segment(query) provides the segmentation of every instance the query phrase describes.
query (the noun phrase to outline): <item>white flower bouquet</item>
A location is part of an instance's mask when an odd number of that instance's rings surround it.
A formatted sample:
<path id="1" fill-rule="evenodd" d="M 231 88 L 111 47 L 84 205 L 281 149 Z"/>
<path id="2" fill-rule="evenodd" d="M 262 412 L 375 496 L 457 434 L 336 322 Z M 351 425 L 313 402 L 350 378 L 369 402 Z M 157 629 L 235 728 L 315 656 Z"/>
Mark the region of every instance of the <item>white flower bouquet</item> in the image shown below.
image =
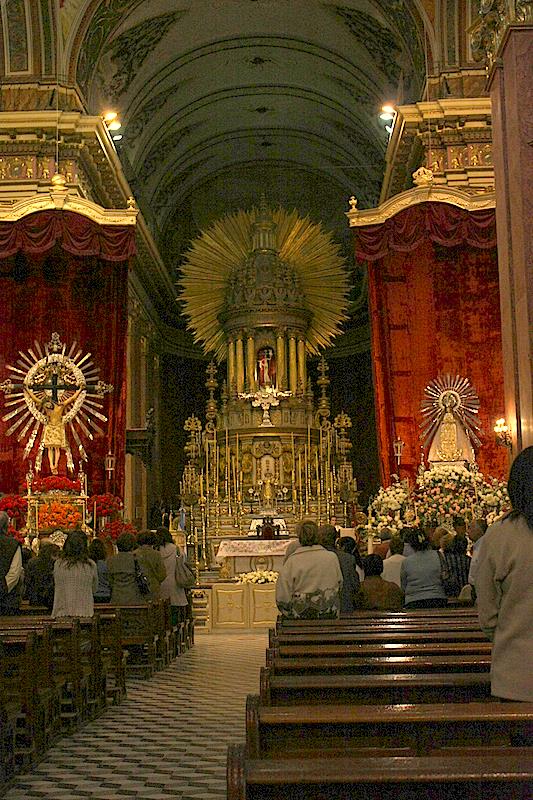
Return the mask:
<path id="1" fill-rule="evenodd" d="M 275 583 L 278 578 L 278 572 L 266 570 L 258 570 L 242 573 L 236 576 L 238 583 L 245 583 L 260 584 Z"/>

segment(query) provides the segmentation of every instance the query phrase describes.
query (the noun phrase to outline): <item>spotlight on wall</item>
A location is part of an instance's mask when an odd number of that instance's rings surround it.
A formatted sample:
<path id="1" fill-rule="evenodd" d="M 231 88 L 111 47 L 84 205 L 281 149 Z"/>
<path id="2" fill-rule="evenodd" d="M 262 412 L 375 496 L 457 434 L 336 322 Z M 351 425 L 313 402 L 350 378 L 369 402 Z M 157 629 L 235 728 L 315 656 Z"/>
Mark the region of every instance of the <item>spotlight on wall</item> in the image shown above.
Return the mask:
<path id="1" fill-rule="evenodd" d="M 113 141 L 117 142 L 121 140 L 122 140 L 123 136 L 122 134 L 115 134 L 117 135 L 113 135 L 112 140 L 113 138 Z"/>
<path id="2" fill-rule="evenodd" d="M 390 104 L 384 104 L 381 108 L 380 119 L 384 121 L 391 121 L 395 118 L 396 112 L 394 106 Z"/>
<path id="3" fill-rule="evenodd" d="M 511 448 L 512 446 L 512 439 L 509 427 L 506 422 L 505 418 L 501 418 L 496 421 L 494 427 L 494 431 L 496 435 L 496 441 L 499 447 L 500 446 Z"/>
<path id="4" fill-rule="evenodd" d="M 103 118 L 104 120 L 108 125 L 116 119 L 118 115 L 116 111 L 110 111 L 112 110 L 108 111 L 103 114 Z"/>
<path id="5" fill-rule="evenodd" d="M 108 124 L 108 129 L 111 131 L 115 131 L 119 130 L 122 126 L 119 120 L 117 119 L 114 120 Z"/>

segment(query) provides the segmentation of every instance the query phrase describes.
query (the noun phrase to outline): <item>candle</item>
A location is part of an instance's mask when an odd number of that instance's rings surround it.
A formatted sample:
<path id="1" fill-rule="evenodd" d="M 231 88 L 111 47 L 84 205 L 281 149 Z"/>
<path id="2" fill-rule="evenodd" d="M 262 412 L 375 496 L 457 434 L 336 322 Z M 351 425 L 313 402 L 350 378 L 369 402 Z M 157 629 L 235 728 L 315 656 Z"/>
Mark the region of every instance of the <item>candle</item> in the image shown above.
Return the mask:
<path id="1" fill-rule="evenodd" d="M 203 468 L 200 475 L 200 496 L 203 496 Z"/>
<path id="2" fill-rule="evenodd" d="M 94 502 L 93 515 L 93 528 L 96 532 L 96 501 Z"/>
<path id="3" fill-rule="evenodd" d="M 302 470 L 301 455 L 301 451 L 298 455 L 298 473 L 299 483 L 300 501 L 302 497 Z"/>
<path id="4" fill-rule="evenodd" d="M 368 538 L 368 543 L 367 550 L 368 554 L 372 554 L 373 552 L 373 537 L 372 533 L 369 533 Z"/>

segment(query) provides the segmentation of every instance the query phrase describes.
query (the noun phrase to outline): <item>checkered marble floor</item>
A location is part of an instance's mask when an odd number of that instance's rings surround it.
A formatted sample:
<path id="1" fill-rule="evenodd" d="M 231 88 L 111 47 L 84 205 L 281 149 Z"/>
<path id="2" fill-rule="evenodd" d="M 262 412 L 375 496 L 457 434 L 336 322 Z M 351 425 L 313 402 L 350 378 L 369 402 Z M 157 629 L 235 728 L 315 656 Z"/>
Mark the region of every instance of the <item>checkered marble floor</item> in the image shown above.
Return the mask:
<path id="1" fill-rule="evenodd" d="M 225 770 L 227 744 L 244 740 L 246 694 L 259 692 L 259 669 L 264 666 L 267 635 L 264 630 L 250 633 L 227 632 L 197 635 L 194 648 L 180 657 L 168 668 L 146 681 L 134 680 L 128 681 L 128 698 L 122 705 L 110 708 L 99 718 L 71 736 L 60 741 L 48 752 L 44 761 L 27 774 L 21 775 L 5 795 L 5 800 L 31 800 L 36 797 L 51 800 L 79 800 L 86 797 L 95 800 L 124 800 L 129 797 L 145 800 L 209 800 L 226 798 Z"/>

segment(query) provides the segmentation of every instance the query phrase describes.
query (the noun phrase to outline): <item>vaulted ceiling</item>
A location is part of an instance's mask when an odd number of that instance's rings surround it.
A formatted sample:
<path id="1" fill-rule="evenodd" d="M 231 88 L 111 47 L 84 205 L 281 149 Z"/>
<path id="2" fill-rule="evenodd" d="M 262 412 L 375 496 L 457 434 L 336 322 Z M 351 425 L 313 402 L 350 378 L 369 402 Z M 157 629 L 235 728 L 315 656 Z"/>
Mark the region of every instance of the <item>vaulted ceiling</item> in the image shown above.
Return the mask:
<path id="1" fill-rule="evenodd" d="M 133 189 L 171 267 L 176 267 L 191 238 L 220 214 L 254 205 L 262 191 L 272 203 L 295 208 L 326 225 L 348 252 L 344 211 L 349 196 L 355 193 L 361 207 L 376 204 L 383 173 L 387 134 L 378 116 L 382 102 L 419 99 L 425 70 L 424 21 L 419 0 L 148 0 L 108 0 L 89 15 L 76 57 L 76 77 L 93 113 L 112 107 L 118 110 L 123 123 L 122 140 L 116 145 Z"/>

